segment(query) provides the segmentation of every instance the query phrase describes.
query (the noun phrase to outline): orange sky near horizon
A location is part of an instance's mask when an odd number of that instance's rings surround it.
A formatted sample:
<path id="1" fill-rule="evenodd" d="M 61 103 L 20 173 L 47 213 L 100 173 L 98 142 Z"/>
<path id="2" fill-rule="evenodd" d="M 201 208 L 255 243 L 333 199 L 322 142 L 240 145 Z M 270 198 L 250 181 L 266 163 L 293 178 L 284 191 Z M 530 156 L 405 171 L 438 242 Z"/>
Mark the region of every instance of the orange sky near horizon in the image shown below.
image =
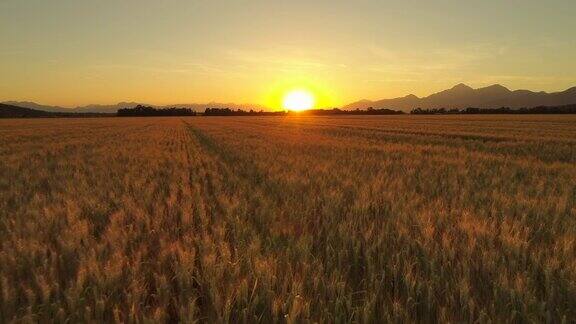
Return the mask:
<path id="1" fill-rule="evenodd" d="M 449 0 L 423 2 L 366 0 L 354 1 L 203 1 L 115 1 L 107 0 L 92 2 L 65 0 L 5 0 L 0 5 L 0 72 L 0 101 L 15 100 L 71 107 L 92 104 L 110 104 L 127 101 L 161 105 L 185 103 L 229 102 L 258 104 L 278 109 L 287 91 L 304 88 L 314 94 L 317 108 L 340 106 L 361 99 L 383 99 L 413 94 L 424 96 L 462 82 L 477 87 L 498 83 L 513 89 L 560 91 L 576 85 L 576 42 L 574 37 L 576 1 L 505 1 L 489 0 L 477 3 Z"/>

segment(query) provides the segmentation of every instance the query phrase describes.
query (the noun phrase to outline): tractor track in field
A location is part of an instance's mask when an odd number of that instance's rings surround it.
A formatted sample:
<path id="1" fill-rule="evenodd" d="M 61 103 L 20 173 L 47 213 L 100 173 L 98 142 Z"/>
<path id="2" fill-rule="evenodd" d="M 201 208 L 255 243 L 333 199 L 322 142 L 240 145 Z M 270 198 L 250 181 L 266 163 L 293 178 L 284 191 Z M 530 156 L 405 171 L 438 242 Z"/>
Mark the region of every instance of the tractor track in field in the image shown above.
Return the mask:
<path id="1" fill-rule="evenodd" d="M 257 200 L 269 206 L 279 207 L 283 204 L 280 184 L 274 182 L 258 169 L 253 162 L 242 159 L 226 147 L 218 143 L 212 138 L 197 127 L 184 122 L 191 139 L 197 146 L 199 151 L 206 154 L 200 154 L 202 166 L 205 170 L 209 168 L 216 168 L 217 173 L 224 178 L 227 184 L 226 188 L 220 188 L 216 191 L 216 176 L 207 172 L 201 180 L 206 199 L 209 203 L 211 212 L 223 216 L 230 212 L 223 205 L 216 192 L 222 192 L 237 197 L 241 202 L 245 202 L 248 209 L 238 211 L 248 218 L 243 221 L 249 221 L 252 228 L 265 237 L 270 235 L 268 228 L 270 219 L 262 219 L 257 216 L 262 213 L 258 210 L 259 203 L 253 204 Z"/>
<path id="2" fill-rule="evenodd" d="M 226 231 L 225 240 L 230 248 L 232 259 L 238 262 L 250 264 L 253 260 L 246 254 L 251 242 L 255 239 L 261 241 L 260 249 L 260 255 L 267 255 L 272 258 L 277 258 L 279 253 L 283 253 L 284 249 L 278 249 L 277 241 L 284 241 L 284 247 L 290 246 L 285 240 L 289 238 L 278 239 L 279 234 L 271 230 L 276 219 L 271 211 L 282 210 L 281 192 L 277 192 L 280 187 L 256 168 L 254 164 L 239 157 L 226 147 L 217 142 L 198 128 L 184 121 L 188 138 L 186 147 L 189 170 L 189 178 L 190 184 L 199 183 L 200 202 L 204 207 L 206 220 L 196 212 L 194 218 L 196 223 L 201 224 L 200 233 L 205 232 L 211 233 L 215 224 L 225 224 Z M 200 299 L 195 302 L 203 314 L 216 314 L 205 283 L 201 279 L 204 275 L 208 275 L 202 264 L 202 247 L 197 245 L 197 251 L 201 254 L 194 263 L 198 273 L 196 280 L 196 288 L 199 292 Z M 236 203 L 230 204 L 233 199 Z"/>

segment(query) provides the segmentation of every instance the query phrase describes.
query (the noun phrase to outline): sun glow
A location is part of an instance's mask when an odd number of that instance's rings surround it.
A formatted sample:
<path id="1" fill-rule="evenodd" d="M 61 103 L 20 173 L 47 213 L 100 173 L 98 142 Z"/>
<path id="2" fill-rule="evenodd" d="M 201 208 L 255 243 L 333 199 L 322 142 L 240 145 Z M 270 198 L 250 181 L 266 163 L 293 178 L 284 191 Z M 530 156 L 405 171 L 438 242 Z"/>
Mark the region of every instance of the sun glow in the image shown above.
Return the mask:
<path id="1" fill-rule="evenodd" d="M 284 96 L 282 104 L 284 109 L 294 111 L 301 111 L 310 109 L 314 108 L 315 103 L 315 99 L 313 94 L 306 90 L 294 90 L 289 92 Z"/>

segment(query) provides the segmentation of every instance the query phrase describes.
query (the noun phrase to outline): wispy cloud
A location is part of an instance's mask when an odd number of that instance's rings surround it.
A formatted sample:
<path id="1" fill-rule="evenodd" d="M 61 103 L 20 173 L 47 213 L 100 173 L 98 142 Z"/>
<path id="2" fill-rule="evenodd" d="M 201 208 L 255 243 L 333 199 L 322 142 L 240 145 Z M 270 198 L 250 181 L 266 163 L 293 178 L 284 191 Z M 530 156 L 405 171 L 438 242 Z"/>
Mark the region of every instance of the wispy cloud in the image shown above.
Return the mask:
<path id="1" fill-rule="evenodd" d="M 304 52 L 302 49 L 296 49 L 288 47 L 275 47 L 259 50 L 234 49 L 226 51 L 226 57 L 230 60 L 237 63 L 238 67 L 242 67 L 248 69 L 256 67 L 263 70 L 282 72 L 330 70 L 339 69 L 345 69 L 349 66 L 343 62 L 335 62 L 332 56 L 319 53 Z"/>

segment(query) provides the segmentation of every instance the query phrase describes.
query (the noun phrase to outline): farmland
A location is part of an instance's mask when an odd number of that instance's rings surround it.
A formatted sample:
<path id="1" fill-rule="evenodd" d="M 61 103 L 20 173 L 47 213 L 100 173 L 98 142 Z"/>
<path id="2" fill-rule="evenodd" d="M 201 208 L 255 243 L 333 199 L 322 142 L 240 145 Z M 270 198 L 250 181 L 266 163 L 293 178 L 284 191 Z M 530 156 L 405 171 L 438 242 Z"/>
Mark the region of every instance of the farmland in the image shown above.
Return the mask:
<path id="1" fill-rule="evenodd" d="M 17 321 L 101 321 L 338 322 L 448 322 L 501 321 L 570 322 L 576 318 L 576 117 L 572 116 L 500 116 L 188 117 L 0 120 L 0 322 Z"/>

